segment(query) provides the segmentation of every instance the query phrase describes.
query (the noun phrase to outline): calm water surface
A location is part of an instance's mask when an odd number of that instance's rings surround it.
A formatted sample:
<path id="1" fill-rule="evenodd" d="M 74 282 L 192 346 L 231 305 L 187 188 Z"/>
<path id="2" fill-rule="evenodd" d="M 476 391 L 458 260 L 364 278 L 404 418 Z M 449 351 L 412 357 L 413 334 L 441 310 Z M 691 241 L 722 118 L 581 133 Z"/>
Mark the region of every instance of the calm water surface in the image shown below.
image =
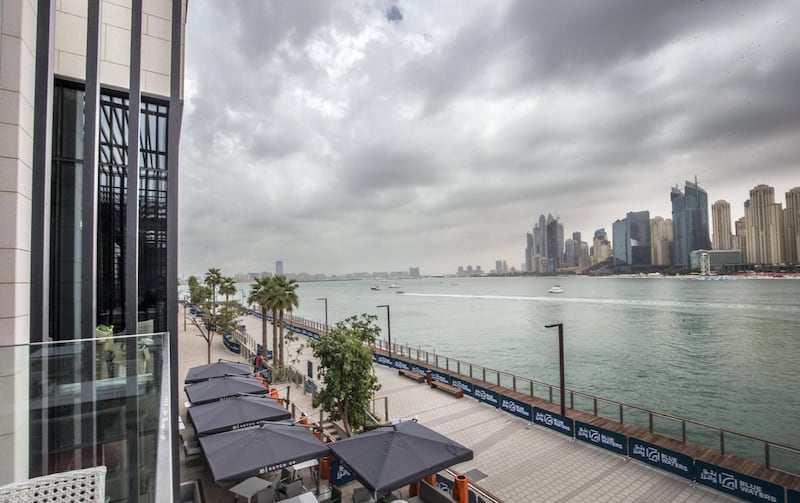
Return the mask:
<path id="1" fill-rule="evenodd" d="M 794 445 L 800 447 L 800 362 L 800 279 L 703 281 L 684 279 L 572 278 L 437 278 L 399 281 L 403 295 L 382 282 L 382 291 L 371 291 L 369 281 L 302 283 L 298 291 L 301 305 L 295 314 L 324 322 L 324 304 L 316 298 L 327 297 L 330 323 L 361 312 L 377 314 L 385 335 L 387 315 L 376 305 L 390 304 L 393 342 L 402 343 L 548 383 L 558 383 L 557 331 L 543 326 L 555 322 L 564 322 L 566 383 L 569 388 Z M 557 281 L 565 291 L 558 296 L 546 292 Z"/>

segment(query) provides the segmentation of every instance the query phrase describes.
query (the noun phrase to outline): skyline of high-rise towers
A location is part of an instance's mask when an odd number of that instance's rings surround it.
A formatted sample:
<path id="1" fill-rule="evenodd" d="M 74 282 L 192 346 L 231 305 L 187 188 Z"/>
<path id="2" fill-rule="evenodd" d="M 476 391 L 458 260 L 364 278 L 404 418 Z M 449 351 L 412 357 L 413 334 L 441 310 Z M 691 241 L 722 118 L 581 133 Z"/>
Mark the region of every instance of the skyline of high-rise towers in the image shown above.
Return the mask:
<path id="1" fill-rule="evenodd" d="M 636 265 L 673 266 L 681 268 L 696 267 L 696 251 L 740 251 L 741 260 L 734 254 L 716 255 L 728 265 L 776 265 L 800 263 L 800 186 L 787 190 L 785 208 L 775 200 L 774 188 L 761 183 L 749 191 L 750 198 L 744 201 L 744 216 L 733 222 L 731 216 L 731 204 L 724 200 L 716 200 L 711 206 L 710 218 L 707 192 L 696 181 L 686 181 L 683 191 L 677 186 L 671 188 L 672 219 L 656 216 L 650 219 L 648 211 L 627 213 L 626 217 L 613 223 L 611 244 L 604 228 L 596 229 L 591 246 L 580 241 L 580 232 L 573 232 L 571 239 L 563 241 L 563 226 L 557 218 L 541 215 L 532 232 L 527 234 L 525 270 L 532 272 L 550 272 L 559 268 L 574 268 L 581 269 L 604 262 L 612 255 L 616 258 L 615 265 Z"/>

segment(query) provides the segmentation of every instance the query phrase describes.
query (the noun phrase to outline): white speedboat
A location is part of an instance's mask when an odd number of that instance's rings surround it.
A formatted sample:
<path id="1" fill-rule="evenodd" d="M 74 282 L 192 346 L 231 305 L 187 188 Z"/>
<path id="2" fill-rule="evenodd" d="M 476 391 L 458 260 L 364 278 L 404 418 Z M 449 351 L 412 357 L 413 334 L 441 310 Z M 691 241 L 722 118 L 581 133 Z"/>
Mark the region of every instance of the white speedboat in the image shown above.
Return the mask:
<path id="1" fill-rule="evenodd" d="M 400 284 L 399 286 L 397 283 L 393 283 L 389 285 L 388 288 L 397 289 L 395 288 L 400 288 Z"/>
<path id="2" fill-rule="evenodd" d="M 548 292 L 552 294 L 559 294 L 564 292 L 563 288 L 559 285 L 555 285 L 549 289 Z"/>
<path id="3" fill-rule="evenodd" d="M 381 290 L 381 289 L 380 285 L 376 285 L 378 284 L 371 286 L 371 290 L 376 291 Z"/>

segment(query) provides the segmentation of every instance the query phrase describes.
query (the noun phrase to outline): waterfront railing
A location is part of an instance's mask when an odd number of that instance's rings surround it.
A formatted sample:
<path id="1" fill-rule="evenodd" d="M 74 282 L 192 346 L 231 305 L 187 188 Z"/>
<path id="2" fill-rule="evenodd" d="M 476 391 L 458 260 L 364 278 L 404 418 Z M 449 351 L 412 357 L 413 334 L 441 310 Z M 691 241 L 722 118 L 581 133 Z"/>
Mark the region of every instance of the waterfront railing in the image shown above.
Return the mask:
<path id="1" fill-rule="evenodd" d="M 731 454 L 760 463 L 766 467 L 800 475 L 800 449 L 783 443 L 662 412 L 605 398 L 585 392 L 565 388 L 567 407 L 620 423 L 630 425 L 686 443 L 715 449 L 722 454 Z M 559 386 L 524 377 L 405 345 L 393 343 L 391 349 L 393 356 L 413 360 L 490 385 L 494 385 L 555 404 L 559 404 L 560 390 Z M 390 350 L 386 340 L 376 340 L 376 346 L 385 351 Z"/>

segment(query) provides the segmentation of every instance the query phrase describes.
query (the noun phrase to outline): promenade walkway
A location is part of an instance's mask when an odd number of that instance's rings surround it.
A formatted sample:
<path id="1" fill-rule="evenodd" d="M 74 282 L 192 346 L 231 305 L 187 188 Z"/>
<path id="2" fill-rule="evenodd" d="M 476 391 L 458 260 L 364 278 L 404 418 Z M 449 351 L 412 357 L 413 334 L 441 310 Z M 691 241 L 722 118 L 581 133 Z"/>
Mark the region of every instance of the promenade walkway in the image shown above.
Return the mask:
<path id="1" fill-rule="evenodd" d="M 469 398 L 458 399 L 448 394 L 398 375 L 396 371 L 376 364 L 375 372 L 382 386 L 376 397 L 379 401 L 385 398 L 390 418 L 416 418 L 421 423 L 474 450 L 474 459 L 453 467 L 453 471 L 470 474 L 471 482 L 506 503 L 594 501 L 625 502 L 718 502 L 737 501 L 727 496 L 627 458 L 580 442 L 513 416 Z M 190 367 L 206 363 L 206 344 L 189 322 L 187 331 L 179 333 L 179 390 L 183 398 L 183 378 Z M 182 459 L 182 480 L 203 479 L 209 501 L 231 500 L 231 493 L 214 485 L 205 466 L 187 467 Z M 303 391 L 302 386 L 293 386 L 291 394 L 292 403 L 312 417 L 318 417 L 318 412 L 311 409 L 311 396 Z M 236 355 L 227 351 L 218 335 L 213 342 L 212 358 L 237 359 Z M 244 323 L 252 336 L 260 337 L 261 321 L 249 316 Z M 305 369 L 306 361 L 312 358 L 309 349 L 300 352 L 298 368 Z M 294 355 L 300 344 L 307 345 L 308 339 L 303 338 L 290 345 L 288 354 Z M 181 401 L 180 412 L 185 418 L 185 409 Z"/>

